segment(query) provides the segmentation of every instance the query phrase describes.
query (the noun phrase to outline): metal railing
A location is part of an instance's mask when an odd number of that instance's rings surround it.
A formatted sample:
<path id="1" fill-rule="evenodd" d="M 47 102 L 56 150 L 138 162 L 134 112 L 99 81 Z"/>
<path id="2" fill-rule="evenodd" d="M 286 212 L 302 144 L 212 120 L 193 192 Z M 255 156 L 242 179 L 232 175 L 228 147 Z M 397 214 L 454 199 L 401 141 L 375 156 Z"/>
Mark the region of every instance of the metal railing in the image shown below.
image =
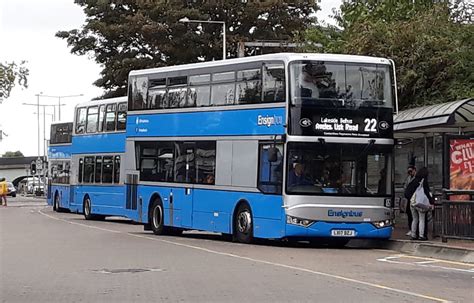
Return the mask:
<path id="1" fill-rule="evenodd" d="M 441 201 L 440 203 L 435 204 L 434 214 L 434 233 L 440 235 L 443 242 L 447 242 L 447 238 L 469 240 L 474 240 L 474 190 L 448 190 L 444 189 Z M 459 200 L 459 196 L 470 199 L 468 200 Z"/>

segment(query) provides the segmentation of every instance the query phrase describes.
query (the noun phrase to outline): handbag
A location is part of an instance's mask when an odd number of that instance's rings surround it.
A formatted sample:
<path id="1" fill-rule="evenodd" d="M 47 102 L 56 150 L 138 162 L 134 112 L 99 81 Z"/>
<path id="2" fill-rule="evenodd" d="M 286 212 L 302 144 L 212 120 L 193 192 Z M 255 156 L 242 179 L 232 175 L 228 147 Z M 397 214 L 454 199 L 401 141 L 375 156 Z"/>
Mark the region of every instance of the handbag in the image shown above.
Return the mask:
<path id="1" fill-rule="evenodd" d="M 411 206 L 412 206 L 418 210 L 424 212 L 429 210 L 430 209 L 430 205 L 429 200 L 424 191 L 423 185 L 424 179 L 422 179 L 414 194 L 412 196 L 410 200 Z"/>

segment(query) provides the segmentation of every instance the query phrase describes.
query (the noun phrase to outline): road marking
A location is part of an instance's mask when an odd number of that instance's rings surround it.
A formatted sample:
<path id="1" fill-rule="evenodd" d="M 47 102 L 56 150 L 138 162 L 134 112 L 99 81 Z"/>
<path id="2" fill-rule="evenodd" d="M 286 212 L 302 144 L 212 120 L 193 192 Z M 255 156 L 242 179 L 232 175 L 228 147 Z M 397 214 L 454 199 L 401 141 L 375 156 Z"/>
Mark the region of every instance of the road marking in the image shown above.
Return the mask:
<path id="1" fill-rule="evenodd" d="M 427 260 L 428 258 L 417 257 L 413 258 L 412 256 L 405 255 L 395 255 L 377 259 L 376 261 L 396 264 L 400 264 L 416 266 L 427 267 L 441 269 L 451 271 L 463 272 L 468 273 L 474 273 L 474 268 L 465 269 L 452 267 L 448 267 L 439 265 L 432 265 L 432 263 L 446 263 L 456 265 L 460 265 L 464 266 L 471 267 L 471 265 L 458 262 L 449 262 L 441 260 L 435 259 Z M 423 259 L 428 261 L 411 262 L 403 261 L 402 258 Z"/>
<path id="2" fill-rule="evenodd" d="M 144 236 L 128 232 L 124 232 L 102 228 L 80 223 L 70 221 L 52 216 L 45 213 L 39 209 L 39 213 L 49 218 L 71 224 L 113 233 L 117 233 L 134 237 L 170 244 L 177 246 L 184 247 L 209 253 L 253 262 L 263 264 L 309 273 L 321 276 L 328 277 L 344 281 L 363 285 L 407 295 L 434 301 L 439 302 L 451 302 L 448 300 L 413 292 L 364 281 L 346 277 L 313 270 L 305 268 L 299 267 L 257 259 L 209 249 L 201 247 L 162 239 L 155 237 Z"/>

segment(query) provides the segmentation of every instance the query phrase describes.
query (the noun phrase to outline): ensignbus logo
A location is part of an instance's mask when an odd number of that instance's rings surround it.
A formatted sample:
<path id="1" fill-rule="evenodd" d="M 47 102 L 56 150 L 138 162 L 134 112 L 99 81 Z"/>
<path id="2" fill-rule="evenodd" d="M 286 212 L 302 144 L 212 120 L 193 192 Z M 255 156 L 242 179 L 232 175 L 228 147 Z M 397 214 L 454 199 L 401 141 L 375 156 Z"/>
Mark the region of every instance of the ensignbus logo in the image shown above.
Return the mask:
<path id="1" fill-rule="evenodd" d="M 349 217 L 362 217 L 363 213 L 364 212 L 358 211 L 351 211 L 353 210 L 347 211 L 340 211 L 328 210 L 328 216 L 331 217 L 340 217 L 344 218 Z"/>
<path id="2" fill-rule="evenodd" d="M 258 115 L 257 120 L 258 127 L 259 126 L 265 126 L 269 127 L 273 125 L 280 125 L 283 123 L 283 119 L 282 116 L 278 116 L 274 115 L 273 116 L 265 115 L 267 116 Z"/>

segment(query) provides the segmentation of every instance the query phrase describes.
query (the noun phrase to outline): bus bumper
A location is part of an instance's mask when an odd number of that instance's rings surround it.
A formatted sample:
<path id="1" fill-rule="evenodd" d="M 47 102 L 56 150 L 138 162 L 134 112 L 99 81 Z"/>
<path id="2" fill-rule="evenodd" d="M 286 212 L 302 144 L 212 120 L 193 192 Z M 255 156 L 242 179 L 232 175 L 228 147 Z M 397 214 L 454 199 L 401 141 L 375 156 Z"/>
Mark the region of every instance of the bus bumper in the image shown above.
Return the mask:
<path id="1" fill-rule="evenodd" d="M 315 237 L 333 237 L 332 231 L 341 230 L 350 230 L 354 231 L 354 235 L 349 238 L 368 238 L 387 239 L 391 237 L 393 227 L 389 226 L 381 228 L 376 228 L 373 224 L 365 222 L 361 223 L 344 223 L 322 222 L 316 222 L 307 227 L 296 225 L 286 223 L 286 237 L 306 237 L 310 238 Z"/>

